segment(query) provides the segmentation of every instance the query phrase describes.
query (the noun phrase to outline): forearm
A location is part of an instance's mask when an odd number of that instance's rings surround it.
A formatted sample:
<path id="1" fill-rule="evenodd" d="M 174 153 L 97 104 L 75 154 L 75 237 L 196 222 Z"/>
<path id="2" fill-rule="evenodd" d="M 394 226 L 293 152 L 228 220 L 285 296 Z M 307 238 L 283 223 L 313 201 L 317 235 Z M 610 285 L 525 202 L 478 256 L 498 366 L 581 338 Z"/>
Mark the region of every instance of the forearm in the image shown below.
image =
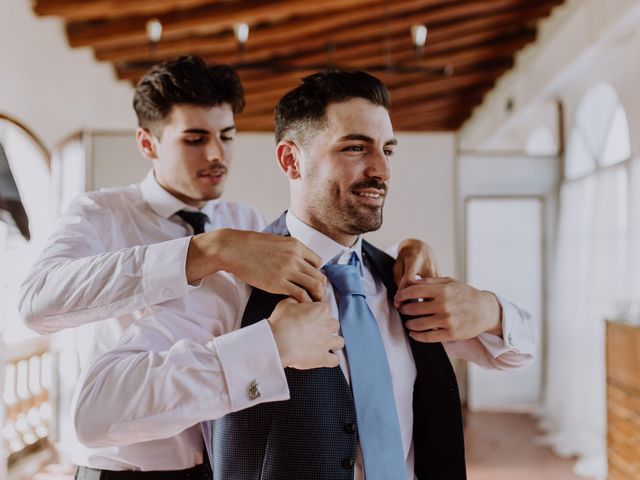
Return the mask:
<path id="1" fill-rule="evenodd" d="M 82 381 L 74 402 L 75 424 L 78 438 L 88 446 L 120 445 L 170 437 L 202 421 L 218 418 L 228 413 L 264 402 L 288 399 L 286 379 L 268 326 L 265 322 L 206 341 L 202 330 L 196 325 L 182 325 L 180 334 L 191 338 L 178 341 L 166 350 L 160 352 L 157 346 L 173 340 L 167 337 L 167 328 L 144 321 L 131 329 L 123 343 L 97 360 Z M 247 385 L 258 378 L 261 396 L 255 400 L 247 397 Z M 166 320 L 180 322 L 178 317 Z"/>
<path id="2" fill-rule="evenodd" d="M 442 343 L 448 354 L 453 357 L 471 361 L 485 368 L 491 369 L 508 370 L 523 367 L 532 361 L 536 353 L 537 337 L 536 325 L 530 314 L 504 298 L 496 295 L 500 305 L 501 317 L 501 335 L 485 333 L 468 340 Z"/>
<path id="3" fill-rule="evenodd" d="M 52 245 L 31 269 L 28 276 L 21 286 L 19 309 L 24 322 L 37 333 L 46 334 L 88 323 L 122 315 L 155 304 L 183 296 L 188 289 L 184 266 L 188 237 L 147 246 L 138 246 L 101 254 L 89 254 L 79 258 L 84 252 L 70 245 Z"/>

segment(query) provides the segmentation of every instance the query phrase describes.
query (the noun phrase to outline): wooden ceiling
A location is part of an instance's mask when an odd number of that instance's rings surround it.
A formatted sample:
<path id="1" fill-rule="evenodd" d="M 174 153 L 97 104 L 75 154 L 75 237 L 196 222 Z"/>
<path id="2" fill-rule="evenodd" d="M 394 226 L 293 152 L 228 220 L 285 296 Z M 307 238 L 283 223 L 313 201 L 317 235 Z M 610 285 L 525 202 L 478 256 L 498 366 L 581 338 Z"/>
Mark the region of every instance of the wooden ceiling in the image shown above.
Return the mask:
<path id="1" fill-rule="evenodd" d="M 391 114 L 396 131 L 449 131 L 458 129 L 502 74 L 513 66 L 515 52 L 535 39 L 537 23 L 564 0 L 32 0 L 37 15 L 54 15 L 64 18 L 69 44 L 73 47 L 92 47 L 98 60 L 113 63 L 118 78 L 135 83 L 151 63 L 183 54 L 198 54 L 213 63 L 258 63 L 271 68 L 238 68 L 246 93 L 247 108 L 237 120 L 242 131 L 273 131 L 273 108 L 281 96 L 296 85 L 301 77 L 317 70 L 319 66 L 332 64 L 342 68 L 368 69 L 389 87 L 393 104 Z M 414 23 L 428 26 L 428 38 L 421 58 L 417 61 L 409 30 Z M 145 26 L 149 18 L 157 18 L 163 25 L 162 39 L 155 47 L 150 48 Z M 249 38 L 240 56 L 233 32 L 236 22 L 250 25 Z M 451 69 L 450 75 L 443 74 L 443 69 Z M 382 69 L 390 64 L 396 69 Z M 418 66 L 426 71 L 415 71 Z"/>

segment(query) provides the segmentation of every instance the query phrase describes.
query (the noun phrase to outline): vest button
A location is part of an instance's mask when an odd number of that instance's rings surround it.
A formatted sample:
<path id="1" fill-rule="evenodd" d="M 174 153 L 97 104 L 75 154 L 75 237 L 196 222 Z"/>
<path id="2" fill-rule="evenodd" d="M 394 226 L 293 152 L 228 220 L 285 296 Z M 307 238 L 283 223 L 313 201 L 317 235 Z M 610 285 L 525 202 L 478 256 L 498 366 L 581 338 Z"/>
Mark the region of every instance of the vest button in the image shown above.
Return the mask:
<path id="1" fill-rule="evenodd" d="M 342 459 L 341 464 L 342 468 L 348 470 L 353 468 L 355 463 L 355 462 L 354 458 L 350 457 L 349 457 Z"/>
<path id="2" fill-rule="evenodd" d="M 343 428 L 344 432 L 348 434 L 352 434 L 356 432 L 356 424 L 354 423 L 347 423 L 349 424 L 345 424 Z"/>

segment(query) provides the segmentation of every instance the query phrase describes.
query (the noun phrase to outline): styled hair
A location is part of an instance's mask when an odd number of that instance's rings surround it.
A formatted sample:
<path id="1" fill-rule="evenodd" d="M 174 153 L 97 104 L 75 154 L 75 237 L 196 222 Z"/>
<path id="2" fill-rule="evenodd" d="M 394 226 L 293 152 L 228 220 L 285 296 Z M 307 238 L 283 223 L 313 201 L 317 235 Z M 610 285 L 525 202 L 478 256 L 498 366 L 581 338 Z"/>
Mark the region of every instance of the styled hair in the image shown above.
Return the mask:
<path id="1" fill-rule="evenodd" d="M 159 134 L 158 130 L 164 125 L 171 110 L 176 105 L 186 105 L 212 107 L 226 103 L 230 105 L 234 114 L 240 113 L 244 107 L 244 91 L 240 80 L 234 69 L 227 65 L 209 65 L 199 56 L 181 56 L 153 66 L 140 80 L 136 86 L 133 103 L 140 127 L 149 130 L 154 130 L 154 134 Z"/>
<path id="2" fill-rule="evenodd" d="M 389 92 L 382 82 L 375 77 L 363 71 L 332 70 L 315 73 L 302 79 L 302 83 L 282 97 L 275 110 L 275 134 L 277 143 L 286 138 L 294 138 L 303 143 L 310 132 L 315 129 L 321 128 L 326 120 L 326 110 L 329 104 L 342 102 L 354 98 L 363 98 L 378 106 L 381 106 L 388 110 L 391 104 Z"/>

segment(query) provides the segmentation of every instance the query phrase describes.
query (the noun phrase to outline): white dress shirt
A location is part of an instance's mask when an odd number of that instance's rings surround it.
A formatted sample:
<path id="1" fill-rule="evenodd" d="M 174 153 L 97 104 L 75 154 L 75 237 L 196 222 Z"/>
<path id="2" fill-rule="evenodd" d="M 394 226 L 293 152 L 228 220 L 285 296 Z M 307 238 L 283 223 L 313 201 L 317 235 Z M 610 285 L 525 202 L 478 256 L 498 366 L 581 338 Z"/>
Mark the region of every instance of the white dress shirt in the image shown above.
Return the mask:
<path id="1" fill-rule="evenodd" d="M 186 258 L 192 228 L 174 213 L 182 209 L 194 210 L 170 194 L 159 185 L 151 171 L 139 184 L 87 193 L 77 198 L 61 218 L 45 249 L 37 259 L 21 288 L 20 312 L 26 324 L 39 333 L 47 334 L 73 327 L 81 370 L 86 370 L 97 357 L 117 345 L 123 333 L 135 320 L 149 315 L 158 309 L 162 302 L 183 297 L 199 286 L 187 284 L 185 268 Z M 201 439 L 185 442 L 178 439 L 102 449 L 89 449 L 78 442 L 70 451 L 72 461 L 79 465 L 115 470 L 132 469 L 174 469 L 187 468 L 202 462 Z M 213 199 L 200 210 L 210 218 L 204 230 L 227 228 L 262 231 L 266 224 L 264 218 L 250 206 Z M 111 392 L 126 396 L 124 392 Z"/>
<path id="2" fill-rule="evenodd" d="M 119 346 L 98 358 L 82 380 L 75 402 L 75 422 L 79 438 L 88 445 L 99 446 L 129 444 L 161 438 L 173 438 L 194 444 L 201 435 L 197 423 L 265 402 L 289 399 L 289 394 L 285 376 L 268 322 L 264 320 L 240 330 L 242 315 L 250 295 L 251 288 L 225 271 L 203 278 L 200 287 L 189 291 L 184 297 L 166 302 L 154 313 L 137 321 L 125 334 Z M 385 287 L 369 272 L 366 257 L 363 261 L 363 281 L 368 303 L 378 322 L 390 366 L 391 372 L 403 372 L 392 376 L 409 478 L 413 478 L 412 430 L 412 400 L 415 366 L 397 311 L 389 304 Z M 505 338 L 511 337 L 511 347 L 498 337 L 486 335 L 467 341 L 444 345 L 448 352 L 488 367 L 510 368 L 522 365 L 534 357 L 533 324 L 527 314 L 502 298 Z M 346 258 L 353 251 L 361 256 L 361 238 L 350 248 L 346 248 L 308 226 L 288 212 L 286 220 L 291 235 L 313 250 L 327 263 L 338 256 Z M 328 284 L 324 295 L 336 319 L 338 311 L 332 287 Z M 163 460 L 150 452 L 148 464 L 138 466 L 143 469 L 158 469 Z M 248 388 L 256 379 L 259 384 L 261 396 L 256 399 L 248 396 Z M 348 364 L 340 351 L 341 367 L 349 380 Z M 357 474 L 363 470 L 357 463 Z"/>

